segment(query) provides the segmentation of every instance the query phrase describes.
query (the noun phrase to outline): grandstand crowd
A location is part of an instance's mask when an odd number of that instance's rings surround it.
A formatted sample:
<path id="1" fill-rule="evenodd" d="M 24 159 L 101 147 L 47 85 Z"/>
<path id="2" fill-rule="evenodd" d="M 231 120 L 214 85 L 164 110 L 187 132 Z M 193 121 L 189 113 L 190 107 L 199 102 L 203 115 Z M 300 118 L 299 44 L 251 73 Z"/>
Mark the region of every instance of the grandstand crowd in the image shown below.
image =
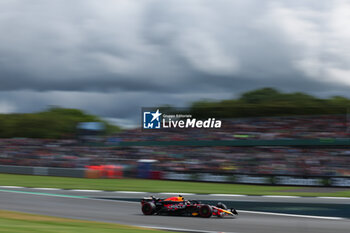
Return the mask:
<path id="1" fill-rule="evenodd" d="M 298 139 L 339 138 L 348 138 L 349 134 L 346 115 L 323 115 L 321 116 L 314 116 L 266 117 L 248 118 L 224 120 L 220 129 L 187 129 L 145 130 L 136 129 L 132 130 L 127 130 L 117 136 L 123 141 L 171 141 L 194 140 L 235 140 L 254 139 L 263 140 L 286 139 Z"/>
<path id="2" fill-rule="evenodd" d="M 223 173 L 267 174 L 309 175 L 326 176 L 350 176 L 350 148 L 342 147 L 338 148 L 292 147 L 272 146 L 238 147 L 174 146 L 160 147 L 154 146 L 114 147 L 110 145 L 111 137 L 105 138 L 106 146 L 89 146 L 81 143 L 77 139 L 65 140 L 19 138 L 9 139 L 0 139 L 0 165 L 40 166 L 47 167 L 80 168 L 92 165 L 102 165 L 107 164 L 120 165 L 129 169 L 136 169 L 139 159 L 151 159 L 157 161 L 154 168 L 160 171 L 190 171 Z M 289 139 L 342 138 L 348 138 L 349 135 L 344 117 L 338 116 L 320 116 L 316 117 L 290 117 L 268 118 L 254 118 L 225 121 L 224 128 L 220 130 L 186 130 L 156 131 L 126 130 L 112 137 L 116 141 L 162 141 L 185 140 L 231 140 L 254 139 Z"/>

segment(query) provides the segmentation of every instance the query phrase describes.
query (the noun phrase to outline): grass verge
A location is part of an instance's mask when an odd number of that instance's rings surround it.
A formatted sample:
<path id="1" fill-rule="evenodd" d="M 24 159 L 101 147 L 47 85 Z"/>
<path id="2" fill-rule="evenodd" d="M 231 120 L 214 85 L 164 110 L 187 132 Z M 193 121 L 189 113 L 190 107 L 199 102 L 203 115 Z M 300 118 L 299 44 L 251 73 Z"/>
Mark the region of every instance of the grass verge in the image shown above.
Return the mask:
<path id="1" fill-rule="evenodd" d="M 97 190 L 120 191 L 131 191 L 154 192 L 170 192 L 179 193 L 183 192 L 190 193 L 200 193 L 207 194 L 211 193 L 230 194 L 264 195 L 286 195 L 309 196 L 325 196 L 346 197 L 350 197 L 350 189 L 347 191 L 321 192 L 292 192 L 299 187 L 287 186 L 273 186 L 253 185 L 231 184 L 214 183 L 194 182 L 172 181 L 156 180 L 134 179 L 94 179 L 76 178 L 56 177 L 42 176 L 22 175 L 0 174 L 0 186 L 12 186 L 37 187 L 71 189 L 90 189 Z"/>
<path id="2" fill-rule="evenodd" d="M 117 224 L 96 222 L 53 217 L 39 215 L 29 214 L 18 212 L 0 210 L 0 232 L 13 233 L 45 233 L 49 232 L 52 233 L 77 233 L 75 232 L 94 233 L 98 232 L 101 233 L 125 233 L 129 232 L 142 233 L 165 233 L 165 231 L 156 230 L 136 227 L 124 225 Z"/>

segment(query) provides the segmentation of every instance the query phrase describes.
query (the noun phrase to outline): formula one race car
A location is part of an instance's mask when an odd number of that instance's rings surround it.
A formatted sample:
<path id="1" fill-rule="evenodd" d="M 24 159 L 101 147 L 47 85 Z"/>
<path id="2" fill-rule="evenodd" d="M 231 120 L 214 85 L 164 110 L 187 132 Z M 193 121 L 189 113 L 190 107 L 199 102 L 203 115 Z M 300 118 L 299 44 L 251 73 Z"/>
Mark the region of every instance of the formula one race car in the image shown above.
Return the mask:
<path id="1" fill-rule="evenodd" d="M 216 206 L 205 204 L 200 203 L 199 201 L 195 201 L 185 200 L 182 196 L 172 197 L 164 199 L 156 198 L 152 196 L 150 197 L 146 197 L 141 200 L 141 208 L 144 215 L 151 215 L 155 214 L 159 215 L 163 214 L 170 215 L 193 216 L 199 216 L 204 218 L 208 218 L 212 216 L 223 217 L 227 215 L 230 216 L 239 215 L 235 209 L 228 209 L 225 204 L 219 202 Z"/>

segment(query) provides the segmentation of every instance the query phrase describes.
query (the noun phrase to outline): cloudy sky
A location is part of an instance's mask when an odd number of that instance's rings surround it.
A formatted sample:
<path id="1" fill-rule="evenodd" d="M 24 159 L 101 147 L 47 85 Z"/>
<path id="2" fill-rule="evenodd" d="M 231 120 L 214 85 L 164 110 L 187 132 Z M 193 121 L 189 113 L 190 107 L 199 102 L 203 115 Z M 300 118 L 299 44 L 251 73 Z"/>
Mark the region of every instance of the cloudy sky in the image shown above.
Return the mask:
<path id="1" fill-rule="evenodd" d="M 84 109 L 88 112 L 131 125 L 139 115 L 141 106 L 155 106 L 167 104 L 185 106 L 195 100 L 232 98 L 247 90 L 269 86 L 278 88 L 284 91 L 302 91 L 319 96 L 344 95 L 350 97 L 350 1 L 260 0 L 93 0 L 0 0 L 0 113 L 38 111 L 53 105 Z"/>

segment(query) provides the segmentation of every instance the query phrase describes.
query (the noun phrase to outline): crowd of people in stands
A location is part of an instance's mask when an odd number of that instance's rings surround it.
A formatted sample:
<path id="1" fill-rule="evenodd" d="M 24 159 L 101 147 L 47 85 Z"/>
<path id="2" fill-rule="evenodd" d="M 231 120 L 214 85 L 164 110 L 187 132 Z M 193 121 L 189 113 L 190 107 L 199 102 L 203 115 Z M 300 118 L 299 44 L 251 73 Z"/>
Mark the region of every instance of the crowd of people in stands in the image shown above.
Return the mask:
<path id="1" fill-rule="evenodd" d="M 223 120 L 221 129 L 177 129 L 153 130 L 149 131 L 139 129 L 127 130 L 117 136 L 117 139 L 123 141 L 171 141 L 194 140 L 242 140 L 253 139 L 264 140 L 287 139 L 308 139 L 331 138 L 349 138 L 349 134 L 346 115 L 323 115 L 321 116 L 307 116 L 271 117 L 249 118 Z"/>
<path id="2" fill-rule="evenodd" d="M 104 165 L 108 164 L 119 165 L 131 169 L 136 169 L 140 159 L 151 159 L 156 161 L 155 170 L 218 172 L 254 174 L 271 174 L 343 176 L 350 176 L 350 147 L 331 148 L 266 146 L 243 147 L 191 146 L 172 146 L 162 147 L 152 146 L 117 147 L 110 146 L 111 137 L 103 138 L 106 146 L 88 146 L 75 139 L 69 140 L 37 139 L 20 138 L 10 139 L 0 139 L 0 165 L 40 166 L 45 167 L 80 168 L 92 165 Z M 161 130 L 141 131 L 140 129 L 126 130 L 119 134 L 112 137 L 116 141 L 162 141 L 195 140 L 209 140 L 286 139 L 349 138 L 345 116 L 313 116 L 311 117 L 289 117 L 251 118 L 231 120 L 225 120 L 222 129 L 197 129 Z"/>
<path id="3" fill-rule="evenodd" d="M 151 147 L 131 147 L 127 148 L 119 147 L 96 147 L 79 145 L 76 141 L 56 140 L 58 141 L 34 139 L 0 139 L 0 165 L 40 166 L 45 167 L 80 168 L 91 165 L 105 165 L 109 164 L 120 165 L 130 170 L 137 169 L 138 161 L 142 159 L 151 159 L 156 161 L 154 169 L 160 171 L 189 171 L 223 173 L 266 174 L 277 174 L 300 175 L 350 176 L 350 148 L 311 148 L 289 147 L 201 147 L 188 146 L 186 147 L 175 146 L 159 147 L 155 146 Z"/>

